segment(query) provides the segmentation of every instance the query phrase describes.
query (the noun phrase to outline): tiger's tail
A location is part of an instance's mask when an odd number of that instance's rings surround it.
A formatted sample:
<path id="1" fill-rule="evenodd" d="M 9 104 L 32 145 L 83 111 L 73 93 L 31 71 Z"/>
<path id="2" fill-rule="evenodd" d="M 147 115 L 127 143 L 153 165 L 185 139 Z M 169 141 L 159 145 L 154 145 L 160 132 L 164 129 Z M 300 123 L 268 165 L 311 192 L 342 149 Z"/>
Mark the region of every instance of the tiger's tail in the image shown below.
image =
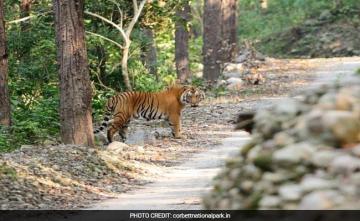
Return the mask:
<path id="1" fill-rule="evenodd" d="M 95 134 L 97 134 L 105 130 L 112 122 L 111 115 L 112 115 L 111 112 L 106 112 L 102 122 L 101 121 L 101 125 L 92 132 Z"/>
<path id="2" fill-rule="evenodd" d="M 105 130 L 113 121 L 112 117 L 112 113 L 114 108 L 114 106 L 113 102 L 114 98 L 110 98 L 107 102 L 106 106 L 106 110 L 105 115 L 102 122 L 101 123 L 100 127 L 96 128 L 93 132 L 95 134 L 97 134 Z M 111 104 L 113 105 L 110 105 Z"/>

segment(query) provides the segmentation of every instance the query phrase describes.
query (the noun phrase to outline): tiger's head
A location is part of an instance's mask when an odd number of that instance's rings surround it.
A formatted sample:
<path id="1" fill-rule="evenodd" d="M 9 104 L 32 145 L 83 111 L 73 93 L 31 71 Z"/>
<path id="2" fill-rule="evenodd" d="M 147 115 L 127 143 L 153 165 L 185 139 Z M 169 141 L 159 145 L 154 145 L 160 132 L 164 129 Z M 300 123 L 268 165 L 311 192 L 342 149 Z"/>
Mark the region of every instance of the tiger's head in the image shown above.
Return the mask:
<path id="1" fill-rule="evenodd" d="M 192 107 L 198 107 L 198 106 L 201 101 L 205 99 L 205 93 L 199 89 L 195 87 L 191 86 L 184 86 L 184 90 L 182 94 L 181 95 L 180 100 L 182 104 L 188 104 Z"/>

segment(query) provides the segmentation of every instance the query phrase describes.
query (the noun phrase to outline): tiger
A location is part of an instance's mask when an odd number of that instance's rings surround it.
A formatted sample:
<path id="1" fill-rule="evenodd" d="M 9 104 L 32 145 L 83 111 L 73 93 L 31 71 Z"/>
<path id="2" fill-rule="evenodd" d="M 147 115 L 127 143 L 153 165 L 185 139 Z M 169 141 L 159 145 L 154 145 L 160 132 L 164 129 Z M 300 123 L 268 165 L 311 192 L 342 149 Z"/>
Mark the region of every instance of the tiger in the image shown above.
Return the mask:
<path id="1" fill-rule="evenodd" d="M 103 121 L 98 129 L 94 130 L 95 135 L 96 134 L 107 129 L 107 144 L 112 143 L 114 134 L 118 132 L 122 141 L 125 141 L 131 119 L 140 117 L 144 118 L 148 121 L 156 119 L 165 119 L 165 120 L 171 128 L 173 138 L 182 139 L 181 130 L 181 113 L 184 107 L 188 104 L 192 107 L 197 107 L 201 101 L 205 99 L 205 95 L 203 91 L 193 86 L 183 85 L 173 85 L 162 91 L 158 92 L 143 92 L 131 91 L 119 93 L 116 95 L 108 99 L 105 106 L 106 112 Z"/>

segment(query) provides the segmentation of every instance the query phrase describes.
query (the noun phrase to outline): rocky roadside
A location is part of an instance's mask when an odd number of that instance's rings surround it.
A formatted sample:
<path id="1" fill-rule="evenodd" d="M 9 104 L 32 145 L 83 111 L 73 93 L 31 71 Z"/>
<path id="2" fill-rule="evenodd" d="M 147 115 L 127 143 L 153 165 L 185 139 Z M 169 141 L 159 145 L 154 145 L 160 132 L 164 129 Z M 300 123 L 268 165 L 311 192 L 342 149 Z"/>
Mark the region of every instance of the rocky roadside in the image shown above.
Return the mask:
<path id="1" fill-rule="evenodd" d="M 255 125 L 253 139 L 246 145 L 241 148 L 241 153 L 227 162 L 226 167 L 218 176 L 215 182 L 213 190 L 204 199 L 204 205 L 208 209 L 359 209 L 360 185 L 360 78 L 355 77 L 344 86 L 335 85 L 326 87 L 320 87 L 306 93 L 297 99 L 288 99 L 277 104 L 267 110 L 258 111 L 255 117 Z"/>

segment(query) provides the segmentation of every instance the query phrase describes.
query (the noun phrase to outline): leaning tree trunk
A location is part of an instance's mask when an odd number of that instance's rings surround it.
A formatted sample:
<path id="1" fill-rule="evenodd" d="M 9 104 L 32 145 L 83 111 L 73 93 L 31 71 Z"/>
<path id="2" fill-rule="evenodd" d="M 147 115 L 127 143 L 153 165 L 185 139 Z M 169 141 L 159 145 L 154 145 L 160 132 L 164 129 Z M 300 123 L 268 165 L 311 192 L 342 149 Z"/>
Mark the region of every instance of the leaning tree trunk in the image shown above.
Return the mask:
<path id="1" fill-rule="evenodd" d="M 211 84 L 215 83 L 220 75 L 220 67 L 221 61 L 218 55 L 221 47 L 221 0 L 205 0 L 204 7 L 203 23 L 204 27 L 203 34 L 203 63 L 204 67 L 203 71 L 204 73 L 204 77 L 207 82 Z"/>
<path id="2" fill-rule="evenodd" d="M 236 5 L 236 0 L 222 0 L 221 12 L 222 20 L 222 24 L 221 26 L 222 30 L 222 35 L 221 50 L 220 55 L 222 59 L 221 59 L 223 63 L 227 62 L 231 62 L 232 59 L 236 56 L 237 50 L 237 28 Z"/>
<path id="3" fill-rule="evenodd" d="M 188 2 L 186 2 L 183 7 L 178 9 L 176 13 L 177 17 L 176 18 L 176 22 L 175 27 L 176 25 L 175 34 L 175 56 L 177 76 L 181 83 L 183 83 L 189 78 L 191 74 L 189 64 L 188 44 L 189 38 L 189 33 L 187 29 L 187 24 L 190 19 L 191 8 Z"/>
<path id="4" fill-rule="evenodd" d="M 0 0 L 0 125 L 3 125 L 10 126 L 11 122 L 10 111 L 10 100 L 8 88 L 7 84 L 8 72 L 8 71 L 7 48 L 5 30 L 4 11 L 4 4 L 3 0 Z"/>
<path id="5" fill-rule="evenodd" d="M 141 48 L 143 48 L 141 56 L 142 62 L 144 65 L 148 70 L 150 74 L 155 76 L 157 80 L 158 79 L 157 70 L 157 55 L 155 39 L 154 32 L 153 30 L 147 27 L 143 27 L 145 28 L 142 28 L 142 32 L 146 38 L 146 44 Z"/>
<path id="6" fill-rule="evenodd" d="M 83 0 L 53 0 L 55 15 L 56 39 L 58 55 L 60 86 L 60 130 L 62 141 L 68 144 L 82 144 L 90 146 L 94 145 L 91 111 L 91 107 L 92 91 L 90 81 L 85 42 L 85 33 L 83 21 L 83 12 L 84 4 Z"/>
<path id="7" fill-rule="evenodd" d="M 129 55 L 130 41 L 126 41 L 123 48 L 122 53 L 122 58 L 121 62 L 122 70 L 122 74 L 124 83 L 127 90 L 128 91 L 132 91 L 132 87 L 130 82 L 128 68 L 128 59 Z"/>

